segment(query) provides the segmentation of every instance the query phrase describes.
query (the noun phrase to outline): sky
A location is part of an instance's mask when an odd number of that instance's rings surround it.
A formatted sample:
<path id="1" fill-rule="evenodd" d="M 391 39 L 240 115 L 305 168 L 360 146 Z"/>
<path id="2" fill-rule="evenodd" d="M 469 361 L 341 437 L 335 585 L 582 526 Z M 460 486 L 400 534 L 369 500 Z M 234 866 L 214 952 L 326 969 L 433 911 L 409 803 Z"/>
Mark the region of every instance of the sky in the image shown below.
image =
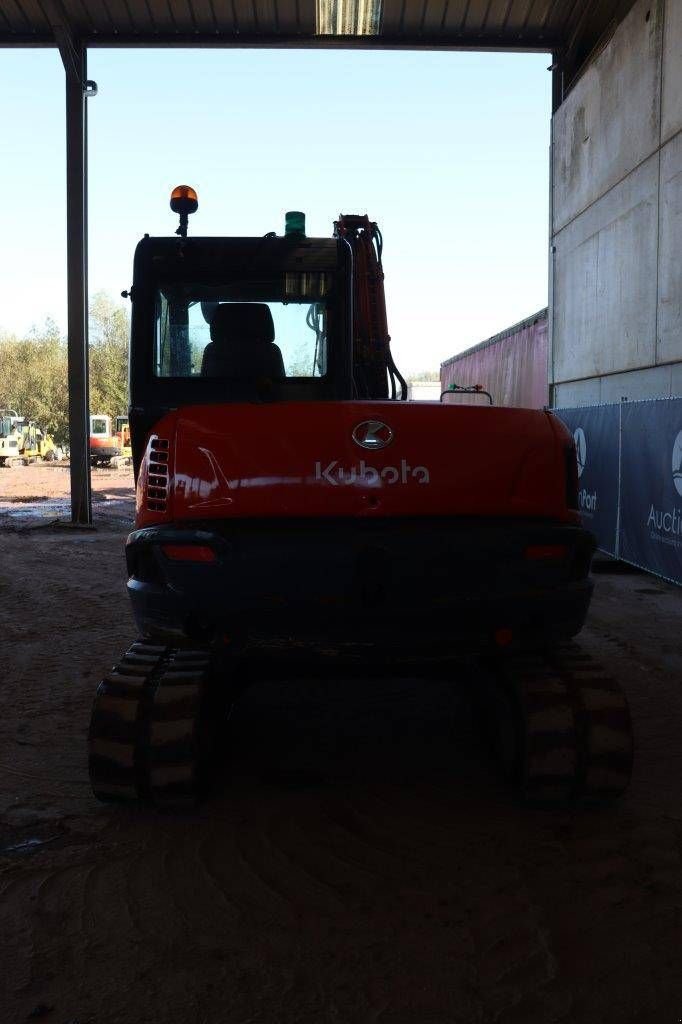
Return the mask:
<path id="1" fill-rule="evenodd" d="M 91 295 L 102 289 L 115 297 L 130 285 L 135 244 L 143 234 L 173 234 L 177 223 L 167 204 L 172 186 L 188 183 L 197 189 L 200 209 L 190 220 L 191 235 L 260 235 L 272 230 L 282 234 L 285 210 L 305 211 L 308 235 L 330 236 L 338 213 L 367 213 L 382 229 L 389 328 L 395 360 L 403 372 L 437 370 L 441 361 L 526 317 L 547 304 L 548 156 L 551 105 L 549 55 L 329 50 L 95 50 L 89 50 L 88 77 L 98 82 L 98 95 L 89 101 L 89 281 Z M 0 330 L 23 334 L 51 317 L 66 331 L 64 75 L 56 50 L 4 50 L 0 67 L 0 151 L 4 196 L 0 253 Z"/>

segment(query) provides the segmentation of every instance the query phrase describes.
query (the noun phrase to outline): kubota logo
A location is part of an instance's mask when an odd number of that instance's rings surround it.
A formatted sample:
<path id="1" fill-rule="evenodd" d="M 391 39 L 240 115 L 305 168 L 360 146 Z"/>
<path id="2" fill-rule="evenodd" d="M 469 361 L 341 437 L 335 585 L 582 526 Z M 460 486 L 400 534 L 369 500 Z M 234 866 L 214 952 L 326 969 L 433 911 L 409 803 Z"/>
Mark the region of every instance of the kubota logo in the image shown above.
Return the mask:
<path id="1" fill-rule="evenodd" d="M 673 448 L 672 459 L 672 467 L 673 483 L 678 494 L 682 495 L 682 429 L 676 437 Z"/>
<path id="2" fill-rule="evenodd" d="M 586 460 L 586 439 L 585 434 L 582 428 L 578 427 L 574 433 L 574 439 L 576 448 L 576 452 L 578 472 L 578 476 L 581 477 L 585 468 Z"/>
<path id="3" fill-rule="evenodd" d="M 356 425 L 352 432 L 352 440 L 361 447 L 371 450 L 379 450 L 388 446 L 393 439 L 394 434 L 391 428 L 386 424 L 381 421 L 373 420 L 367 420 Z"/>
<path id="4" fill-rule="evenodd" d="M 424 466 L 411 467 L 403 458 L 399 466 L 385 466 L 380 469 L 367 465 L 363 459 L 358 466 L 354 464 L 349 467 L 341 466 L 338 460 L 334 460 L 325 466 L 320 462 L 315 462 L 315 480 L 324 481 L 333 486 L 357 484 L 371 486 L 375 486 L 381 483 L 390 485 L 405 484 L 412 480 L 419 484 L 430 484 L 429 470 Z"/>

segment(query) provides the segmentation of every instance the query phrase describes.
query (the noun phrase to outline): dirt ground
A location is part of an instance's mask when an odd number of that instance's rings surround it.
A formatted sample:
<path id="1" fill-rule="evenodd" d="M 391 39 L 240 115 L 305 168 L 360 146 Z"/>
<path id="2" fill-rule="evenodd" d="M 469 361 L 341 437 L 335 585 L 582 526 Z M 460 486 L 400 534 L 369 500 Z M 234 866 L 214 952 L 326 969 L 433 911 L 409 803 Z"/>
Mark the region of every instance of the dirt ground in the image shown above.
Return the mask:
<path id="1" fill-rule="evenodd" d="M 95 474 L 99 518 L 94 532 L 48 527 L 40 508 L 0 502 L 0 569 L 2 704 L 0 723 L 0 1022 L 44 1019 L 50 1024 L 490 1024 L 676 1024 L 682 1017 L 682 650 L 679 631 L 682 592 L 641 573 L 598 576 L 593 613 L 580 641 L 621 678 L 631 703 L 637 747 L 634 781 L 626 796 L 611 809 L 539 811 L 519 807 L 497 776 L 471 722 L 460 679 L 327 679 L 259 683 L 241 699 L 231 722 L 232 752 L 223 759 L 217 791 L 193 814 L 183 817 L 99 805 L 89 793 L 85 752 L 90 703 L 99 678 L 135 636 L 124 589 L 123 547 L 132 496 L 129 482 L 104 469 Z M 61 468 L 26 467 L 36 494 L 47 494 Z"/>
<path id="2" fill-rule="evenodd" d="M 69 462 L 54 463 L 36 463 L 26 467 L 0 468 L 0 528 L 11 512 L 14 520 L 18 518 L 48 518 L 61 517 L 70 513 L 70 497 Z M 92 469 L 92 491 L 93 505 L 96 512 L 104 511 L 105 504 L 109 517 L 119 504 L 123 505 L 126 513 L 134 506 L 133 477 L 132 467 L 118 469 L 102 468 Z"/>

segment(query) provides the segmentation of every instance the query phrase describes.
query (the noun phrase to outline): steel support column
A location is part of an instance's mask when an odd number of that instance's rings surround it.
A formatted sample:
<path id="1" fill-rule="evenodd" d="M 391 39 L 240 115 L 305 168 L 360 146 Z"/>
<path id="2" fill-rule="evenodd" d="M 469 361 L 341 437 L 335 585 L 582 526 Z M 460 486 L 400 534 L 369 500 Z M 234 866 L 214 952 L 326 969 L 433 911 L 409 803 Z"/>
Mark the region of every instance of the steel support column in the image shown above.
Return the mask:
<path id="1" fill-rule="evenodd" d="M 86 47 L 76 43 L 69 47 L 69 60 L 64 60 L 66 75 L 66 150 L 68 349 L 70 466 L 72 524 L 91 525 L 92 515 L 89 445 L 88 326 L 87 251 L 87 84 Z"/>

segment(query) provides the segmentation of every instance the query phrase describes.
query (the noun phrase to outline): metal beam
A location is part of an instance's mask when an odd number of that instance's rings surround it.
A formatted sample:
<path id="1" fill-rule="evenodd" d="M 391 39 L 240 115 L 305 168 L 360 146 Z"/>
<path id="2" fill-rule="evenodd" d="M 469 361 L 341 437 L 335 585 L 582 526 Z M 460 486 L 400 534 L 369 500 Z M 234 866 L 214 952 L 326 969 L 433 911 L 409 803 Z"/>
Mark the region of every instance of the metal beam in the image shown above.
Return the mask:
<path id="1" fill-rule="evenodd" d="M 557 34 L 545 34 L 541 36 L 529 32 L 522 36 L 491 35 L 487 36 L 453 33 L 430 34 L 426 32 L 387 33 L 374 36 L 321 36 L 311 33 L 236 33 L 232 31 L 223 33 L 174 33 L 170 35 L 151 33 L 103 32 L 88 36 L 84 41 L 88 48 L 121 48 L 174 49 L 191 48 L 228 49 L 330 49 L 460 51 L 534 53 L 550 52 L 564 45 L 565 40 Z M 0 33 L 0 48 L 15 46 L 33 48 L 55 46 L 55 36 L 43 34 Z"/>
<path id="2" fill-rule="evenodd" d="M 43 10 L 48 21 L 61 55 L 67 78 L 81 79 L 80 55 L 79 48 L 74 39 L 74 35 L 68 18 L 60 0 L 43 0 Z"/>
<path id="3" fill-rule="evenodd" d="M 89 445 L 88 322 L 87 251 L 87 111 L 86 100 L 88 93 L 86 49 L 82 43 L 74 42 L 70 37 L 64 49 L 60 46 L 66 73 L 66 175 L 67 197 L 67 272 L 69 416 L 71 497 L 71 515 L 73 525 L 92 525 L 92 514 Z"/>
<path id="4" fill-rule="evenodd" d="M 43 0 L 43 8 L 58 47 L 65 71 L 66 113 L 67 257 L 67 304 L 69 420 L 71 515 L 73 525 L 92 525 L 92 513 L 89 444 L 89 397 L 87 239 L 87 96 L 96 94 L 96 84 L 87 81 L 87 50 L 84 42 L 75 37 L 61 0 Z"/>

